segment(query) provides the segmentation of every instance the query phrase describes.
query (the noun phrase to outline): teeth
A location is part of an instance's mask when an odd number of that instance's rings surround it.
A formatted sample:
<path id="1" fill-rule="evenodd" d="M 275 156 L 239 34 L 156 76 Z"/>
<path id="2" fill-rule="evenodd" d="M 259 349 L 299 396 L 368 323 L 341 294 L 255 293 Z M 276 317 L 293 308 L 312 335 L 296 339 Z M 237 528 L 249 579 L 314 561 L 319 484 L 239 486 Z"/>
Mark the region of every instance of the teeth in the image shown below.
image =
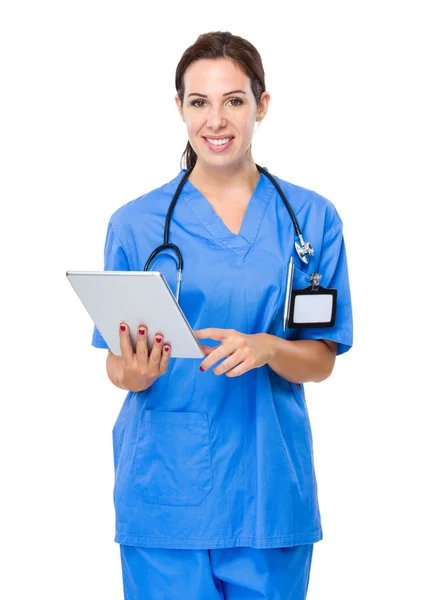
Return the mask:
<path id="1" fill-rule="evenodd" d="M 223 145 L 229 142 L 232 138 L 227 138 L 220 140 L 215 140 L 208 138 L 206 138 L 211 144 L 216 145 Z"/>

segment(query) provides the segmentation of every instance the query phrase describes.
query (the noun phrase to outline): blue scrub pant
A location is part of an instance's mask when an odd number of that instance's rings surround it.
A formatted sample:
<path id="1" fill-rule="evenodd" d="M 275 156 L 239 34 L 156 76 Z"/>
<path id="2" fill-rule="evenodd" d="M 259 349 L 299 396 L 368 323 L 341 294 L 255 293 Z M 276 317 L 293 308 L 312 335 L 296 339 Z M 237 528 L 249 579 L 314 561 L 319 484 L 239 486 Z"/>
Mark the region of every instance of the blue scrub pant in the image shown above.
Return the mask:
<path id="1" fill-rule="evenodd" d="M 313 547 L 313 543 L 284 548 L 256 549 L 247 547 L 207 550 L 158 549 L 120 545 L 124 593 L 125 600 L 264 600 L 305 600 L 309 581 Z"/>

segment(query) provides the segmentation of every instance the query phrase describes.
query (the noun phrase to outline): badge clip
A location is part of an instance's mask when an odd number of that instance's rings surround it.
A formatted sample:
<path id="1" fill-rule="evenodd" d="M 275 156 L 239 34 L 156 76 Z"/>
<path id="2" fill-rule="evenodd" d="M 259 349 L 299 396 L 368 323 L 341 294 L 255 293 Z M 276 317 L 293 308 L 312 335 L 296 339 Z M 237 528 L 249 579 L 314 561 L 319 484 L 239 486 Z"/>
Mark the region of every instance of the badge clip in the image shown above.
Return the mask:
<path id="1" fill-rule="evenodd" d="M 313 291 L 317 291 L 319 288 L 319 282 L 322 277 L 322 275 L 318 273 L 314 272 L 310 275 L 308 282 L 312 282 L 312 289 Z"/>

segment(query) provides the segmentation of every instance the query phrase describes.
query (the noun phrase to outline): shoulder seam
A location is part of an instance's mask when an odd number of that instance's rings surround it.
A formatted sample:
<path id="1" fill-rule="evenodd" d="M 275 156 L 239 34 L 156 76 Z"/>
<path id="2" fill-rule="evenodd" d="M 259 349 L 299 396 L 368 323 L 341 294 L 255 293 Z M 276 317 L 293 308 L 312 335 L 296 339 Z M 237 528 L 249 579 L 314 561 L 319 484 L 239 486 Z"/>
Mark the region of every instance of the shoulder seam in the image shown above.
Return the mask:
<path id="1" fill-rule="evenodd" d="M 339 221 L 328 230 L 324 233 L 324 237 L 328 235 L 331 232 L 338 227 L 341 227 L 342 229 L 343 225 L 342 221 L 339 217 Z"/>

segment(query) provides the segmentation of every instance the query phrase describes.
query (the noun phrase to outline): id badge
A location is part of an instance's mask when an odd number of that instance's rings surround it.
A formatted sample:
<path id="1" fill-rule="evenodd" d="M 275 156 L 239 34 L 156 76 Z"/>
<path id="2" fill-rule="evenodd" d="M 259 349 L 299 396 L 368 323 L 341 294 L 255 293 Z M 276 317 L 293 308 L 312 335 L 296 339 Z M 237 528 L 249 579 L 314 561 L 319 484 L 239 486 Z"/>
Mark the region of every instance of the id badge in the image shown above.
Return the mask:
<path id="1" fill-rule="evenodd" d="M 319 285 L 319 280 L 322 276 L 318 273 L 312 273 L 309 279 L 313 284 L 309 287 L 301 289 L 291 289 L 287 326 L 290 328 L 309 327 L 319 327 L 317 328 L 333 327 L 335 322 L 337 299 L 337 289 L 325 288 Z"/>

